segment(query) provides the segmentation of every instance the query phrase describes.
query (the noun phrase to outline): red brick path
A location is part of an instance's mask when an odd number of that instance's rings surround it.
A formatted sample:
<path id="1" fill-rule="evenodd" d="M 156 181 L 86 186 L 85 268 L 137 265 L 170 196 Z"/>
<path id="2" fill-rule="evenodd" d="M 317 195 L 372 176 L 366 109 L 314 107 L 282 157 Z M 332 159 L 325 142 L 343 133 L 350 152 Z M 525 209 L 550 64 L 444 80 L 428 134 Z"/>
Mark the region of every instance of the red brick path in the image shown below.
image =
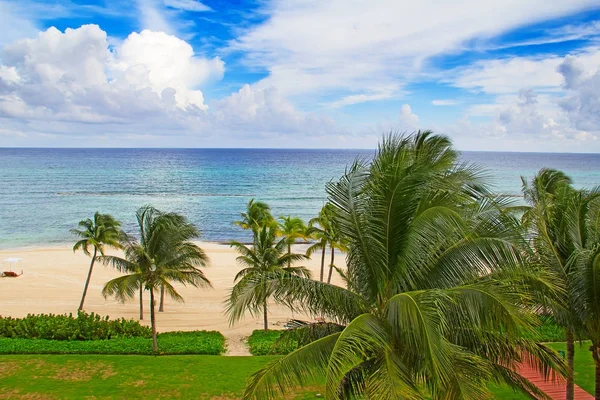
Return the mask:
<path id="1" fill-rule="evenodd" d="M 548 380 L 539 372 L 528 363 L 520 364 L 516 371 L 535 385 L 550 397 L 555 400 L 564 400 L 566 397 L 566 379 L 557 376 L 553 381 L 552 377 Z M 593 396 L 576 385 L 575 386 L 575 394 L 574 398 L 577 400 L 594 400 Z"/>

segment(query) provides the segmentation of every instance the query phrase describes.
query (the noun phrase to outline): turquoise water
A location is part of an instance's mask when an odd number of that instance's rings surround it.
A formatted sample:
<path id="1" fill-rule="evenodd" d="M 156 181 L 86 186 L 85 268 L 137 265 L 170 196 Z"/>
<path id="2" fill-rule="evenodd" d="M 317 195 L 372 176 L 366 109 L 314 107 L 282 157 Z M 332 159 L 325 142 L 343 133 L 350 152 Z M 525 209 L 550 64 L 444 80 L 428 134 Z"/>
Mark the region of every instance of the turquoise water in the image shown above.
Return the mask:
<path id="1" fill-rule="evenodd" d="M 126 230 L 132 231 L 134 227 L 134 213 L 139 206 L 150 204 L 164 211 L 176 211 L 184 214 L 202 230 L 202 239 L 212 241 L 247 240 L 247 233 L 232 225 L 253 196 L 270 204 L 276 216 L 290 214 L 308 220 L 314 216 L 325 200 L 325 183 L 342 175 L 346 166 L 357 157 L 370 157 L 374 151 L 339 150 L 188 149 L 0 149 L 0 248 L 7 248 L 73 242 L 69 230 L 80 220 L 91 216 L 96 210 L 112 214 L 123 222 Z M 592 187 L 600 183 L 600 154 L 565 154 L 464 152 L 463 160 L 477 163 L 489 171 L 496 190 L 501 193 L 519 195 L 521 175 L 531 176 L 542 167 L 559 168 L 570 174 L 578 186 Z"/>

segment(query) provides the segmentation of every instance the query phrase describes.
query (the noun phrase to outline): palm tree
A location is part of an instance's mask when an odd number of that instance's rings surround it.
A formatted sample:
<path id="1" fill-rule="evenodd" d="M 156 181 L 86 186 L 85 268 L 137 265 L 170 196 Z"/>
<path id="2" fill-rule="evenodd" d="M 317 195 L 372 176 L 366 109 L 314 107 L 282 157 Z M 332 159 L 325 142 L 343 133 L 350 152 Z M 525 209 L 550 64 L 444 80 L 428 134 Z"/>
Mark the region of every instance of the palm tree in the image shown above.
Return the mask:
<path id="1" fill-rule="evenodd" d="M 238 320 L 248 311 L 253 315 L 263 312 L 264 331 L 268 332 L 268 300 L 272 295 L 275 288 L 267 278 L 275 275 L 280 277 L 295 276 L 310 277 L 310 272 L 304 267 L 291 266 L 291 263 L 306 259 L 305 255 L 286 252 L 287 243 L 286 239 L 277 240 L 274 227 L 263 226 L 255 237 L 254 245 L 250 248 L 238 242 L 232 241 L 231 245 L 240 255 L 236 260 L 244 267 L 236 276 L 234 280 L 235 284 L 227 301 L 226 311 L 232 324 Z"/>
<path id="2" fill-rule="evenodd" d="M 287 245 L 287 251 L 288 255 L 291 255 L 291 246 L 295 244 L 298 239 L 307 239 L 307 228 L 304 223 L 300 218 L 288 216 L 287 217 L 281 216 L 280 218 L 281 222 L 279 223 L 278 232 L 279 235 L 284 237 L 285 242 Z M 288 260 L 288 267 L 292 266 L 291 265 L 291 259 Z"/>
<path id="3" fill-rule="evenodd" d="M 584 334 L 593 342 L 590 348 L 595 364 L 595 398 L 600 400 L 600 187 L 592 190 L 578 190 L 572 198 L 567 216 L 569 228 L 569 236 L 575 248 L 567 263 L 568 276 L 572 290 L 570 294 L 572 307 L 571 311 L 581 327 Z"/>
<path id="4" fill-rule="evenodd" d="M 196 287 L 211 287 L 210 282 L 199 268 L 208 265 L 208 258 L 202 249 L 190 240 L 199 236 L 199 230 L 184 217 L 175 213 L 163 213 L 148 205 L 139 209 L 136 215 L 139 228 L 139 240 L 128 238 L 123 245 L 125 257 L 107 256 L 99 257 L 106 265 L 110 265 L 127 274 L 105 283 L 102 294 L 106 297 L 113 295 L 120 301 L 124 301 L 134 296 L 140 286 L 149 291 L 150 297 L 150 313 L 153 341 L 153 351 L 158 351 L 156 336 L 155 302 L 154 297 L 155 291 L 163 287 L 168 295 L 176 301 L 183 301 L 182 297 L 170 283 L 175 282 Z"/>
<path id="5" fill-rule="evenodd" d="M 71 232 L 81 238 L 73 247 L 74 253 L 81 248 L 86 256 L 91 256 L 91 260 L 89 269 L 78 311 L 83 310 L 85 300 L 97 254 L 104 255 L 105 246 L 119 249 L 121 236 L 120 222 L 110 215 L 95 212 L 93 219 L 89 219 L 81 220 L 78 225 L 79 229 L 71 229 Z M 89 247 L 93 247 L 93 254 L 89 252 Z"/>
<path id="6" fill-rule="evenodd" d="M 561 171 L 549 169 L 543 169 L 529 182 L 522 176 L 524 198 L 528 202 L 529 206 L 523 215 L 523 223 L 529 228 L 533 238 L 532 245 L 531 262 L 553 274 L 555 281 L 560 283 L 562 290 L 558 298 L 546 297 L 545 301 L 553 313 L 557 322 L 565 327 L 567 354 L 567 383 L 566 400 L 574 400 L 574 344 L 576 333 L 580 327 L 577 317 L 579 313 L 574 306 L 574 297 L 578 295 L 572 280 L 572 273 L 571 268 L 573 264 L 569 262 L 576 248 L 577 237 L 569 234 L 574 223 L 573 218 L 579 218 L 574 209 L 578 193 L 571 185 L 571 179 Z"/>
<path id="7" fill-rule="evenodd" d="M 488 381 L 501 382 L 540 394 L 534 385 L 514 372 L 515 365 L 527 357 L 544 372 L 548 365 L 564 370 L 561 359 L 555 351 L 522 337 L 523 329 L 528 330 L 536 320 L 529 291 L 534 284 L 543 284 L 542 275 L 531 274 L 522 262 L 519 249 L 523 242 L 518 219 L 507 210 L 503 201 L 489 194 L 478 169 L 458 163 L 458 155 L 447 138 L 424 131 L 408 136 L 391 135 L 383 140 L 371 164 L 357 160 L 339 181 L 328 185 L 329 201 L 334 205 L 340 232 L 348 241 L 346 288 L 295 276 L 272 276 L 273 298 L 300 311 L 323 315 L 344 326 L 341 331 L 324 336 L 273 362 L 252 376 L 245 390 L 245 399 L 274 398 L 286 389 L 305 384 L 326 373 L 326 398 L 390 398 L 479 399 L 489 395 Z"/>
<path id="8" fill-rule="evenodd" d="M 319 212 L 318 216 L 310 220 L 307 230 L 307 236 L 317 239 L 317 242 L 309 247 L 306 254 L 310 257 L 315 251 L 321 250 L 320 282 L 323 282 L 324 278 L 325 255 L 326 255 L 327 246 L 330 240 L 330 232 L 332 227 L 335 209 L 334 209 L 332 204 L 326 203 Z"/>
<path id="9" fill-rule="evenodd" d="M 270 207 L 266 203 L 252 199 L 251 199 L 247 206 L 247 210 L 245 213 L 241 213 L 241 220 L 235 221 L 234 224 L 246 230 L 251 230 L 255 236 L 264 225 L 272 226 L 276 226 L 276 222 L 271 213 Z"/>

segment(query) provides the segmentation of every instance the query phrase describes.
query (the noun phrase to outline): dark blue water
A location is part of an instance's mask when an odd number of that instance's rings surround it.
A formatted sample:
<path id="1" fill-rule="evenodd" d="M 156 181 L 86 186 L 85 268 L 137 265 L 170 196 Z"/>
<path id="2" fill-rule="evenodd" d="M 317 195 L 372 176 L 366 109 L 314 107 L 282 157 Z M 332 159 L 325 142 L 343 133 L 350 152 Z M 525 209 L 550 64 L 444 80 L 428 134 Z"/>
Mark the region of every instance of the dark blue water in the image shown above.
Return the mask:
<path id="1" fill-rule="evenodd" d="M 134 229 L 134 213 L 141 205 L 150 204 L 162 210 L 182 212 L 201 229 L 203 241 L 247 240 L 247 233 L 232 225 L 252 197 L 270 204 L 276 216 L 290 214 L 308 220 L 314 216 L 325 200 L 325 183 L 342 175 L 346 167 L 357 157 L 370 157 L 374 151 L 338 150 L 186 149 L 0 149 L 0 248 L 71 242 L 70 230 L 80 220 L 91 216 L 96 210 L 112 214 L 123 222 L 127 230 Z M 465 161 L 474 162 L 488 169 L 497 192 L 518 195 L 521 186 L 520 175 L 531 176 L 542 167 L 560 168 L 572 176 L 578 186 L 590 187 L 600 183 L 600 155 L 563 154 L 466 152 L 462 155 Z"/>

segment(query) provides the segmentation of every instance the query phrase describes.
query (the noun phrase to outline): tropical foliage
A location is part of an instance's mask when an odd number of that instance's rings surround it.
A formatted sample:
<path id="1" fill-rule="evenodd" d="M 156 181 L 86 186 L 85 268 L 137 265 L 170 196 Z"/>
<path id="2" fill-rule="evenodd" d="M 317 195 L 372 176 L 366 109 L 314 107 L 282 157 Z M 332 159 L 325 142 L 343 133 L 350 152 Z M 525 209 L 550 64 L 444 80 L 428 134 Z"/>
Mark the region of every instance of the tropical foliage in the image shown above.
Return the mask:
<path id="1" fill-rule="evenodd" d="M 234 224 L 241 227 L 243 229 L 252 231 L 253 235 L 256 235 L 264 226 L 277 227 L 277 223 L 273 217 L 270 208 L 266 203 L 252 199 L 248 203 L 246 212 L 240 214 L 242 220 L 235 221 Z"/>
<path id="2" fill-rule="evenodd" d="M 278 228 L 278 234 L 283 237 L 287 246 L 287 250 L 288 254 L 291 254 L 291 249 L 292 245 L 296 243 L 300 239 L 307 239 L 307 228 L 304 223 L 300 218 L 288 216 L 287 217 L 281 216 Z M 291 260 L 288 260 L 288 268 L 291 264 Z"/>
<path id="3" fill-rule="evenodd" d="M 72 229 L 71 233 L 75 234 L 79 239 L 73 247 L 73 251 L 82 250 L 84 254 L 91 257 L 90 265 L 82 296 L 78 310 L 83 310 L 85 300 L 93 269 L 98 253 L 103 256 L 106 247 L 119 248 L 121 236 L 120 222 L 110 215 L 96 212 L 92 219 L 81 220 L 78 225 L 78 229 Z M 90 248 L 93 248 L 93 253 L 90 253 Z"/>
<path id="4" fill-rule="evenodd" d="M 99 257 L 103 262 L 114 267 L 125 274 L 106 283 L 103 289 L 103 293 L 105 297 L 114 295 L 119 301 L 124 301 L 134 296 L 140 286 L 149 291 L 150 299 L 150 313 L 153 341 L 153 350 L 158 351 L 156 336 L 155 297 L 155 292 L 161 288 L 165 289 L 166 294 L 178 302 L 184 300 L 171 283 L 175 282 L 196 287 L 210 287 L 210 282 L 199 268 L 208 265 L 208 258 L 202 249 L 190 241 L 199 236 L 199 230 L 184 217 L 175 213 L 163 213 L 150 206 L 146 206 L 139 209 L 136 215 L 139 229 L 139 240 L 129 237 L 124 241 L 123 246 L 125 257 L 111 256 Z"/>
<path id="5" fill-rule="evenodd" d="M 122 319 L 110 320 L 108 316 L 104 317 L 94 313 L 88 314 L 80 310 L 75 317 L 71 314 L 67 315 L 45 314 L 29 314 L 23 318 L 0 317 L 0 337 L 15 339 L 45 339 L 54 340 L 77 341 L 109 339 L 127 337 L 151 337 L 151 332 L 149 328 L 141 325 L 137 321 Z"/>
<path id="6" fill-rule="evenodd" d="M 281 278 L 296 276 L 309 278 L 311 273 L 304 267 L 291 265 L 295 262 L 306 259 L 305 255 L 288 252 L 286 239 L 277 239 L 275 228 L 268 226 L 263 226 L 261 230 L 256 234 L 253 246 L 248 247 L 238 242 L 232 242 L 231 246 L 241 255 L 237 257 L 238 263 L 244 267 L 239 271 L 235 278 L 235 284 L 227 301 L 226 312 L 232 324 L 241 319 L 247 310 L 253 315 L 263 312 L 264 331 L 268 331 L 268 301 L 276 289 L 271 279 L 274 275 Z"/>
<path id="7" fill-rule="evenodd" d="M 410 136 L 391 135 L 382 142 L 372 163 L 357 161 L 338 182 L 330 184 L 327 189 L 340 233 L 348 242 L 346 288 L 300 277 L 269 274 L 270 280 L 263 284 L 273 289 L 275 301 L 289 304 L 293 309 L 324 316 L 341 325 L 343 330 L 319 338 L 271 364 L 253 376 L 246 389 L 245 398 L 274 398 L 286 389 L 307 383 L 326 373 L 326 398 L 395 398 L 480 399 L 489 395 L 488 382 L 498 382 L 537 393 L 536 387 L 513 371 L 515 364 L 528 358 L 544 373 L 550 365 L 564 372 L 562 361 L 554 351 L 520 335 L 524 331 L 530 331 L 536 319 L 531 291 L 534 287 L 554 289 L 541 271 L 530 271 L 521 256 L 524 241 L 517 218 L 486 189 L 484 177 L 476 167 L 461 164 L 448 139 L 428 132 L 420 132 Z"/>
<path id="8" fill-rule="evenodd" d="M 567 399 L 574 399 L 574 382 L 573 369 L 575 346 L 575 339 L 597 334 L 600 324 L 600 313 L 594 311 L 594 302 L 600 302 L 600 297 L 595 299 L 594 291 L 600 289 L 600 281 L 595 281 L 595 271 L 594 258 L 599 245 L 600 233 L 598 226 L 600 192 L 574 189 L 570 178 L 562 172 L 550 169 L 543 169 L 529 182 L 523 179 L 523 192 L 530 205 L 523 214 L 523 221 L 530 229 L 533 239 L 532 262 L 553 275 L 554 279 L 564 289 L 555 297 L 546 295 L 542 302 L 550 308 L 556 319 L 566 329 L 567 365 Z"/>

